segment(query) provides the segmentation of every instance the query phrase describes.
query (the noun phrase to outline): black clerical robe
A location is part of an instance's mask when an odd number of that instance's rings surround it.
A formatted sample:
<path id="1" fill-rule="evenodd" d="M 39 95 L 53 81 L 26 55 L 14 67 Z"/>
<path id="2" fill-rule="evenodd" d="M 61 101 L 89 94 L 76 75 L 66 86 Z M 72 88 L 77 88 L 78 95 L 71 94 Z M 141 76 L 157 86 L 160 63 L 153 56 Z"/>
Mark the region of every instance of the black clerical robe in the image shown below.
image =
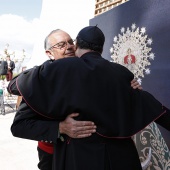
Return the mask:
<path id="1" fill-rule="evenodd" d="M 132 88 L 130 83 L 133 78 L 133 74 L 126 68 L 118 64 L 112 63 L 102 58 L 98 53 L 93 52 L 91 53 L 87 53 L 80 58 L 75 57 L 57 60 L 52 63 L 47 62 L 42 65 L 20 75 L 17 79 L 17 86 L 26 103 L 34 110 L 38 113 L 51 118 L 62 120 L 69 114 L 75 112 L 79 112 L 80 114 L 79 120 L 90 120 L 95 122 L 98 128 L 97 131 L 100 135 L 111 137 L 127 137 L 133 135 L 160 116 L 165 111 L 161 103 L 158 101 L 150 94 L 145 91 L 135 90 Z"/>
<path id="2" fill-rule="evenodd" d="M 166 110 L 159 101 L 156 100 L 152 95 L 145 91 L 137 90 L 132 89 L 130 83 L 133 78 L 133 74 L 124 67 L 118 64 L 112 63 L 102 58 L 101 55 L 95 52 L 85 54 L 80 58 L 73 57 L 73 58 L 60 59 L 52 63 L 46 62 L 42 65 L 34 68 L 21 74 L 16 80 L 18 90 L 29 107 L 39 114 L 52 119 L 62 120 L 69 114 L 75 112 L 80 113 L 79 120 L 89 120 L 94 121 L 97 126 L 97 130 L 96 134 L 89 138 L 85 139 L 70 139 L 66 136 L 64 136 L 64 142 L 59 141 L 55 149 L 57 149 L 55 156 L 56 158 L 54 169 L 65 170 L 69 169 L 74 170 L 84 169 L 93 170 L 97 168 L 98 170 L 109 169 L 109 170 L 118 167 L 122 170 L 126 167 L 127 170 L 136 169 L 141 169 L 140 164 L 135 147 L 131 139 L 132 136 L 165 113 Z M 120 165 L 118 161 L 123 154 L 125 163 L 125 164 Z M 83 160 L 88 157 L 89 165 L 83 165 Z M 131 155 L 129 159 L 127 155 Z"/>

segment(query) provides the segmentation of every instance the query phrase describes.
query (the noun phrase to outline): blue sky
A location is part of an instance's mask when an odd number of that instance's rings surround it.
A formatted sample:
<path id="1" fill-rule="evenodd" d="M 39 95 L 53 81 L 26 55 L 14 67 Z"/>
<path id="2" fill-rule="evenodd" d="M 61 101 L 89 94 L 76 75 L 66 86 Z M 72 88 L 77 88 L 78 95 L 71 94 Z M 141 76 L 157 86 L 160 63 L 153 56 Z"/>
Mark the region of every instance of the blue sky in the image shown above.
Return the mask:
<path id="1" fill-rule="evenodd" d="M 0 15 L 5 14 L 12 14 L 22 16 L 27 20 L 32 20 L 34 18 L 39 18 L 41 10 L 42 4 L 42 0 L 25 0 L 27 1 L 23 0 L 0 0 Z"/>

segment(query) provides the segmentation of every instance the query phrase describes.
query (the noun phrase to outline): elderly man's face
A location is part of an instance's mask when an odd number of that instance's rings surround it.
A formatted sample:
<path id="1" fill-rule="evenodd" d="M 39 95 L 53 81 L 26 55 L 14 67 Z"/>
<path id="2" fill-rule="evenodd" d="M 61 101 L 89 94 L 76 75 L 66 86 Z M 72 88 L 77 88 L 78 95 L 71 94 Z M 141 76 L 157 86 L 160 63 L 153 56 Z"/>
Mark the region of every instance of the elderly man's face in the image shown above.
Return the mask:
<path id="1" fill-rule="evenodd" d="M 50 50 L 46 50 L 47 55 L 52 59 L 56 60 L 62 58 L 73 56 L 75 56 L 75 48 L 74 43 L 70 36 L 70 35 L 63 31 L 59 31 L 53 34 L 49 37 L 49 41 L 51 45 L 52 46 L 48 49 Z"/>

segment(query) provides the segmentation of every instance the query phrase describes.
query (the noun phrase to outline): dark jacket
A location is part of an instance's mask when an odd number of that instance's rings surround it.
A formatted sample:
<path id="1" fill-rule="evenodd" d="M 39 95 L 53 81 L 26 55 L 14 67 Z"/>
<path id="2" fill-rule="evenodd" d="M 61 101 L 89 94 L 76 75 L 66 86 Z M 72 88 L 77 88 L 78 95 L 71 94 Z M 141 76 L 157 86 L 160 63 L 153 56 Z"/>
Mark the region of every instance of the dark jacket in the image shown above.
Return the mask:
<path id="1" fill-rule="evenodd" d="M 34 111 L 41 115 L 58 120 L 64 120 L 69 113 L 78 112 L 80 113 L 79 119 L 84 120 L 90 120 L 95 122 L 97 126 L 97 132 L 101 135 L 111 137 L 128 137 L 133 135 L 145 127 L 150 123 L 166 112 L 166 110 L 159 101 L 155 99 L 152 95 L 145 91 L 135 90 L 131 87 L 130 81 L 134 78 L 132 73 L 124 67 L 118 64 L 112 63 L 102 58 L 99 53 L 93 53 L 87 53 L 80 58 L 74 57 L 70 58 L 60 59 L 51 63 L 47 62 L 40 66 L 23 73 L 16 79 L 18 89 L 26 102 Z"/>
<path id="2" fill-rule="evenodd" d="M 15 67 L 15 65 L 14 61 L 10 61 L 10 66 L 9 64 L 10 68 L 10 69 L 8 70 L 13 71 Z"/>
<path id="3" fill-rule="evenodd" d="M 130 82 L 133 78 L 133 74 L 124 67 L 120 65 L 112 63 L 104 59 L 97 53 L 88 53 L 80 58 L 71 58 L 58 60 L 52 63 L 47 62 L 40 66 L 23 73 L 17 78 L 17 86 L 18 90 L 23 97 L 28 106 L 24 108 L 30 112 L 31 110 L 27 108 L 29 106 L 34 112 L 47 118 L 57 120 L 63 120 L 69 114 L 73 112 L 80 112 L 79 120 L 91 120 L 95 122 L 97 126 L 97 133 L 88 138 L 84 139 L 71 139 L 64 135 L 64 142 L 59 139 L 54 151 L 54 170 L 58 169 L 61 170 L 92 170 L 96 169 L 101 170 L 111 170 L 116 169 L 125 170 L 140 170 L 141 167 L 136 148 L 131 138 L 131 136 L 137 133 L 153 121 L 163 122 L 164 127 L 169 128 L 170 117 L 169 114 L 169 110 L 166 108 L 150 94 L 148 92 L 137 90 L 133 90 L 130 85 Z"/>

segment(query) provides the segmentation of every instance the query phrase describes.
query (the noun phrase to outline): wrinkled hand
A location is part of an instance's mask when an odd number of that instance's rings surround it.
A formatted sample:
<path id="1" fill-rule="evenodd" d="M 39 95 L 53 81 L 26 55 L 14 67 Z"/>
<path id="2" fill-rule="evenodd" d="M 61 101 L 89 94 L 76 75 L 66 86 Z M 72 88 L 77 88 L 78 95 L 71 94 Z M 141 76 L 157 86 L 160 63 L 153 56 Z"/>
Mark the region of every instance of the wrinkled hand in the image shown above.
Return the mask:
<path id="1" fill-rule="evenodd" d="M 136 81 L 138 80 L 133 79 L 131 82 L 131 86 L 133 89 L 137 89 L 137 88 L 141 90 L 142 90 L 142 86 Z"/>
<path id="2" fill-rule="evenodd" d="M 80 114 L 76 113 L 71 113 L 73 114 L 68 115 L 65 120 L 59 123 L 59 130 L 61 134 L 65 134 L 72 138 L 83 138 L 88 137 L 92 135 L 92 133 L 95 133 L 96 131 L 96 127 L 94 123 L 90 121 L 78 121 L 74 120 L 74 117 L 76 117 Z"/>

